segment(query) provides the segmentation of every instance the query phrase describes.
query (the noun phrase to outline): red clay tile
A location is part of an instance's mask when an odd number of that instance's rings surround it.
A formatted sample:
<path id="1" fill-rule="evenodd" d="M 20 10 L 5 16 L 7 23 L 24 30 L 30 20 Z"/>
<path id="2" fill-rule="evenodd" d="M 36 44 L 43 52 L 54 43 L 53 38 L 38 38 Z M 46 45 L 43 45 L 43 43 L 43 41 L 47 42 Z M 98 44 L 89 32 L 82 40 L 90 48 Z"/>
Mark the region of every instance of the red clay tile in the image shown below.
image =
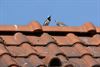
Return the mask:
<path id="1" fill-rule="evenodd" d="M 42 29 L 39 23 L 34 21 L 30 23 L 31 24 L 21 26 L 13 25 L 16 27 L 16 31 L 29 32 L 41 31 Z"/>
<path id="2" fill-rule="evenodd" d="M 54 38 L 50 35 L 47 33 L 43 33 L 43 36 L 42 34 L 41 39 L 46 39 L 44 40 L 48 43 L 46 44 L 54 42 L 55 43 L 56 42 Z"/>
<path id="3" fill-rule="evenodd" d="M 27 25 L 19 26 L 15 25 L 13 26 L 17 29 L 14 31 L 16 31 L 20 32 L 18 31 L 26 32 L 24 31 L 28 32 L 32 32 L 34 30 Z"/>
<path id="4" fill-rule="evenodd" d="M 47 49 L 48 47 L 48 51 L 51 56 L 53 55 L 54 56 L 58 54 L 59 53 L 63 53 L 58 47 L 56 44 L 52 43 L 50 43 L 49 45 L 48 43 Z"/>
<path id="5" fill-rule="evenodd" d="M 14 58 L 14 61 L 19 65 L 23 67 L 32 67 L 33 65 L 27 61 L 27 58 Z"/>
<path id="6" fill-rule="evenodd" d="M 86 55 L 86 54 L 91 55 L 90 51 L 84 46 L 81 44 L 78 43 L 73 46 L 78 50 L 79 53 L 80 51 L 81 56 Z"/>
<path id="7" fill-rule="evenodd" d="M 0 31 L 16 31 L 16 30 L 15 26 L 7 25 L 3 26 L 5 25 L 0 25 Z"/>
<path id="8" fill-rule="evenodd" d="M 68 57 L 80 57 L 81 55 L 78 50 L 73 47 L 66 47 L 64 46 L 59 49 Z"/>
<path id="9" fill-rule="evenodd" d="M 32 21 L 32 22 L 28 24 L 30 28 L 34 31 L 34 30 L 39 31 L 37 30 L 41 31 L 42 29 L 41 25 L 36 21 Z"/>
<path id="10" fill-rule="evenodd" d="M 87 36 L 83 37 L 78 37 L 81 39 L 82 43 L 82 45 L 87 46 L 91 46 L 93 44 L 90 44 L 89 39 L 90 41 L 91 37 L 85 37 Z"/>
<path id="11" fill-rule="evenodd" d="M 61 50 L 56 46 L 58 45 L 56 45 L 52 43 L 47 46 L 48 51 L 48 55 L 46 55 L 45 59 L 45 63 L 48 64 L 51 60 L 53 58 L 57 56 L 57 54 L 62 53 L 63 54 L 63 52 L 61 52 Z"/>
<path id="12" fill-rule="evenodd" d="M 81 39 L 84 46 L 99 46 L 100 44 L 99 37 L 100 39 L 99 35 L 100 36 L 99 34 L 97 34 L 92 37 L 80 37 L 80 39 Z"/>
<path id="13" fill-rule="evenodd" d="M 17 44 L 26 43 L 24 42 L 29 42 L 28 38 L 24 35 L 21 33 L 16 33 L 14 36 L 14 38 Z"/>
<path id="14" fill-rule="evenodd" d="M 9 53 L 5 47 L 4 44 L 0 44 L 0 56 L 4 55 L 5 54 L 9 54 Z"/>
<path id="15" fill-rule="evenodd" d="M 83 26 L 83 29 L 87 32 L 92 31 L 96 31 L 96 30 L 95 26 L 91 23 L 90 22 L 86 22 Z"/>
<path id="16" fill-rule="evenodd" d="M 80 58 L 70 58 L 69 61 L 73 63 L 73 64 L 77 66 L 74 67 L 87 67 L 86 63 L 84 63 L 84 60 Z"/>
<path id="17" fill-rule="evenodd" d="M 79 38 L 75 35 L 71 33 L 70 33 L 65 36 L 54 36 L 54 39 L 57 41 L 58 45 L 64 46 L 64 45 L 68 46 L 66 45 L 71 46 L 75 44 L 73 43 L 78 43 L 78 42 L 82 43 L 83 42 L 79 39 L 81 38 Z"/>
<path id="18" fill-rule="evenodd" d="M 5 45 L 18 45 L 20 44 L 17 44 L 16 39 L 15 41 L 14 36 L 1 36 L 5 43 Z"/>
<path id="19" fill-rule="evenodd" d="M 100 33 L 100 27 L 96 27 L 96 32 L 99 33 Z"/>
<path id="20" fill-rule="evenodd" d="M 0 57 L 0 61 L 2 64 L 0 66 L 5 67 L 9 67 L 14 66 L 18 67 L 20 65 L 17 65 L 17 64 L 13 59 L 11 56 L 7 55 L 4 55 Z"/>
<path id="21" fill-rule="evenodd" d="M 64 63 L 62 67 L 76 67 L 74 64 L 70 63 L 66 63 L 65 65 Z"/>
<path id="22" fill-rule="evenodd" d="M 40 43 L 41 37 L 33 36 L 29 36 L 27 37 L 32 44 L 30 45 L 41 45 L 41 41 Z M 42 45 L 43 45 L 43 44 L 42 43 Z"/>
<path id="23" fill-rule="evenodd" d="M 70 61 L 68 57 L 65 57 L 67 56 L 62 54 L 61 56 L 61 54 L 57 56 L 60 60 L 62 65 L 62 67 L 76 67 L 76 63 L 75 65 L 74 63 Z"/>
<path id="24" fill-rule="evenodd" d="M 4 25 L 6 26 L 2 25 L 0 27 L 0 31 L 24 31 L 31 32 L 36 31 L 40 30 L 38 31 L 42 30 L 42 28 L 40 24 L 38 22 L 34 21 L 29 24 L 25 26 L 11 25 L 13 26 L 9 25 Z"/>
<path id="25" fill-rule="evenodd" d="M 87 65 L 89 67 L 95 67 L 93 66 L 100 64 L 98 62 L 89 55 L 86 55 L 82 57 L 84 61 Z"/>
<path id="26" fill-rule="evenodd" d="M 34 67 L 38 67 L 42 65 L 45 65 L 40 58 L 35 55 L 32 55 L 28 57 L 27 60 L 30 64 L 31 63 Z"/>
<path id="27" fill-rule="evenodd" d="M 8 46 L 7 48 L 8 50 L 11 54 L 12 55 L 16 57 L 26 57 L 32 54 L 38 55 L 36 54 L 38 54 L 35 49 L 33 49 L 28 43 L 24 43 L 20 46 Z"/>
<path id="28" fill-rule="evenodd" d="M 44 56 L 48 55 L 49 51 L 48 53 L 48 48 L 43 46 L 36 46 L 38 47 L 33 47 L 33 49 L 35 49 L 40 55 Z"/>
<path id="29" fill-rule="evenodd" d="M 93 44 L 91 45 L 95 45 L 99 46 L 100 44 L 100 34 L 97 34 L 93 36 L 89 41 L 89 43 Z"/>
<path id="30" fill-rule="evenodd" d="M 67 40 L 69 39 L 64 36 L 53 36 L 53 37 L 56 41 L 58 44 L 58 45 L 62 46 L 66 45 L 71 46 L 73 44 L 70 44 L 69 40 Z"/>
<path id="31" fill-rule="evenodd" d="M 4 41 L 2 37 L 0 37 L 0 43 L 4 43 Z"/>
<path id="32" fill-rule="evenodd" d="M 100 57 L 100 47 L 95 47 L 97 46 L 93 47 L 87 47 L 87 48 L 94 57 Z"/>
<path id="33" fill-rule="evenodd" d="M 42 29 L 44 32 L 84 32 L 81 27 L 73 27 L 67 26 L 63 27 L 55 26 L 43 26 Z"/>
<path id="34" fill-rule="evenodd" d="M 38 41 L 39 44 L 40 42 L 43 46 L 43 44 L 46 45 L 49 43 L 50 43 L 54 42 L 55 44 L 55 39 L 54 41 L 53 37 L 46 33 L 43 33 L 41 37 Z"/>
<path id="35" fill-rule="evenodd" d="M 97 63 L 99 63 L 100 65 L 100 58 L 98 58 L 96 59 Z"/>
<path id="36" fill-rule="evenodd" d="M 61 64 L 65 64 L 69 62 L 69 61 L 68 57 L 64 54 L 63 53 L 56 56 L 60 59 L 60 61 L 63 63 Z"/>
<path id="37" fill-rule="evenodd" d="M 71 33 L 67 34 L 68 40 L 70 40 L 70 43 L 73 44 L 78 43 L 76 42 L 80 43 L 78 42 L 82 43 L 82 42 L 78 37 Z"/>
<path id="38" fill-rule="evenodd" d="M 54 42 L 55 44 L 55 39 L 47 33 L 43 33 L 40 37 L 30 37 L 32 38 L 28 37 L 29 38 L 31 39 L 29 39 L 32 44 L 35 45 L 40 45 L 44 46 L 48 44 L 49 43 L 50 43 Z"/>

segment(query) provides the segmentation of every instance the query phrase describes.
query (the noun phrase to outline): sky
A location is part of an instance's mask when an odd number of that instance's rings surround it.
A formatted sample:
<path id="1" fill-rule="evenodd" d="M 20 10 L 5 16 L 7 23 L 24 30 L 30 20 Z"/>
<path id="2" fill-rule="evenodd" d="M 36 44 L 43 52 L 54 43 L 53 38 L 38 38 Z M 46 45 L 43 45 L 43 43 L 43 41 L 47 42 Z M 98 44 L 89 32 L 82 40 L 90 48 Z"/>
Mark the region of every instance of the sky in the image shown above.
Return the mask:
<path id="1" fill-rule="evenodd" d="M 70 26 L 79 26 L 85 23 L 86 22 L 92 22 L 94 25 L 99 26 L 100 26 L 100 0 L 0 0 L 0 25 L 4 24 L 7 25 L 16 25 L 14 24 L 21 25 L 25 25 L 31 22 L 32 21 L 37 21 L 41 24 L 43 24 L 47 17 L 50 16 L 51 16 L 52 22 L 51 20 L 50 26 L 55 26 L 57 22 L 62 22 L 67 25 Z"/>

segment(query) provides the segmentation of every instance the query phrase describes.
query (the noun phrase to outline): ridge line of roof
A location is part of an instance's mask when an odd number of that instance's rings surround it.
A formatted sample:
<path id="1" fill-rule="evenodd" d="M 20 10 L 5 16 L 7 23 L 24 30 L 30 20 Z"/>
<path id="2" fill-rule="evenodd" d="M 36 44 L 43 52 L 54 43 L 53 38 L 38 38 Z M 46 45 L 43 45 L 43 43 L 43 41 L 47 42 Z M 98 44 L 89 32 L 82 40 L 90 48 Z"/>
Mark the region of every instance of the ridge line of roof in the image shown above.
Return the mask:
<path id="1" fill-rule="evenodd" d="M 100 33 L 100 27 L 97 27 L 92 24 L 93 23 L 87 22 L 81 26 L 43 26 L 39 24 L 39 22 L 34 21 L 26 25 L 20 26 L 22 25 L 0 25 L 0 31 L 14 31 L 27 32 L 34 32 L 38 31 L 49 32 L 88 32 L 92 31 L 98 33 Z"/>

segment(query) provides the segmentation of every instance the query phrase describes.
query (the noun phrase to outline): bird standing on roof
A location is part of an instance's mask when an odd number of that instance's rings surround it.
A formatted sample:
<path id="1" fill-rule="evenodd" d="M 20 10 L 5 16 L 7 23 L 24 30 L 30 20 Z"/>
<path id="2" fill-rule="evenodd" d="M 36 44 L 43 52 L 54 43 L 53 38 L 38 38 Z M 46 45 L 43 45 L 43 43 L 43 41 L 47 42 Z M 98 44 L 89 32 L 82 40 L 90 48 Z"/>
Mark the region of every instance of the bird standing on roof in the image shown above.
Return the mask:
<path id="1" fill-rule="evenodd" d="M 57 22 L 57 24 L 55 25 L 60 26 L 67 26 L 62 22 Z"/>
<path id="2" fill-rule="evenodd" d="M 45 21 L 43 25 L 44 26 L 48 26 L 51 20 L 51 16 L 49 16 Z"/>

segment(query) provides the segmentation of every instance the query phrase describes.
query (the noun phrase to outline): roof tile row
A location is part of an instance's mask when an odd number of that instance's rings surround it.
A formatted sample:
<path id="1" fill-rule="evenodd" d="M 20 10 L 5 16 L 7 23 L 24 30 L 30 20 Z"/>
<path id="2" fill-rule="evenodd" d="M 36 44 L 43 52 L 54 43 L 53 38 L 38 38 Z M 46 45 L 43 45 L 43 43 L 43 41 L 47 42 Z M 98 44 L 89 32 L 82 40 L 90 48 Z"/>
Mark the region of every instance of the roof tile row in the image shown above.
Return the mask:
<path id="1" fill-rule="evenodd" d="M 12 25 L 5 25 L 7 26 L 1 25 L 0 26 L 0 31 L 16 31 L 29 32 L 43 31 L 46 32 L 89 32 L 93 31 L 94 32 L 100 33 L 100 27 L 95 27 L 92 23 L 88 22 L 87 22 L 81 26 L 60 26 L 62 27 L 58 26 L 41 26 L 38 22 L 34 21 L 25 26 L 23 26 L 19 25 L 21 26 L 15 25 L 10 26 Z"/>
<path id="2" fill-rule="evenodd" d="M 6 45 L 13 45 L 11 46 L 16 45 L 21 45 L 23 43 L 30 43 L 30 44 L 35 46 L 36 44 L 37 46 L 40 45 L 44 46 L 47 45 L 49 43 L 54 42 L 52 43 L 57 43 L 57 45 L 62 46 L 63 45 L 68 46 L 72 46 L 76 43 L 82 43 L 82 45 L 89 46 L 99 46 L 100 44 L 100 34 L 97 34 L 92 37 L 79 37 L 76 35 L 72 33 L 70 33 L 65 36 L 52 36 L 46 33 L 42 33 L 44 34 L 39 37 L 37 36 L 25 36 L 24 34 L 17 32 L 19 33 L 17 33 L 13 36 L 1 36 L 0 38 L 0 42 L 5 44 Z"/>

